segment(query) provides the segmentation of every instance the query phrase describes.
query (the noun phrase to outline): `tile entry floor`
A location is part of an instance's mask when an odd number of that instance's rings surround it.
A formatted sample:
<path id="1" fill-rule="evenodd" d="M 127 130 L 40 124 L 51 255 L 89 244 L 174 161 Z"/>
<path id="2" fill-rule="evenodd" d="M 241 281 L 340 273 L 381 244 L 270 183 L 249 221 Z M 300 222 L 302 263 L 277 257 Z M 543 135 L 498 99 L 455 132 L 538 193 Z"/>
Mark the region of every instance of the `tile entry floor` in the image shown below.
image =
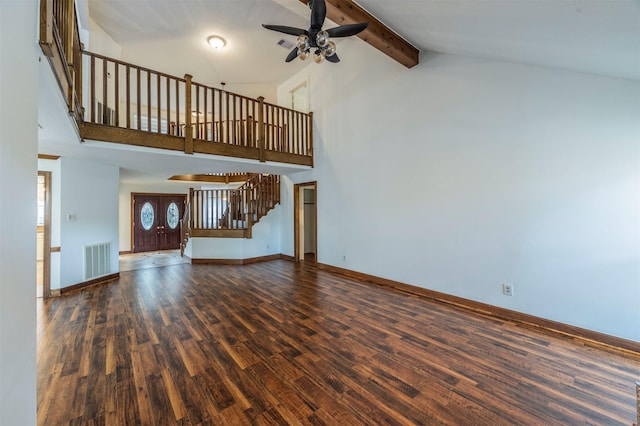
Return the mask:
<path id="1" fill-rule="evenodd" d="M 119 262 L 120 272 L 152 268 L 163 266 L 182 264 L 186 264 L 190 263 L 189 258 L 180 256 L 180 250 L 166 250 L 162 251 L 156 251 L 119 255 Z"/>

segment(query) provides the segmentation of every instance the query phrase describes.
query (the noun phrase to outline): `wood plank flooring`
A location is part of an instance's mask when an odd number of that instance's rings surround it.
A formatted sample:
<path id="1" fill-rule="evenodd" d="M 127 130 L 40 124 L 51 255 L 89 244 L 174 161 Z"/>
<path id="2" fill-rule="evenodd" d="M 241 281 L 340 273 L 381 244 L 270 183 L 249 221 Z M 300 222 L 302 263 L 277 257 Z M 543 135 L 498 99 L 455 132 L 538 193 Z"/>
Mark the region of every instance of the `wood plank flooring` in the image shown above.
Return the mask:
<path id="1" fill-rule="evenodd" d="M 239 266 L 177 265 L 121 273 L 120 281 L 40 303 L 38 337 L 38 423 L 42 425 L 67 424 L 152 425 L 195 424 L 279 424 L 338 425 L 407 424 L 496 425 L 511 424 L 630 425 L 636 419 L 634 382 L 640 378 L 640 358 L 590 347 L 565 339 L 484 317 L 286 261 Z"/>

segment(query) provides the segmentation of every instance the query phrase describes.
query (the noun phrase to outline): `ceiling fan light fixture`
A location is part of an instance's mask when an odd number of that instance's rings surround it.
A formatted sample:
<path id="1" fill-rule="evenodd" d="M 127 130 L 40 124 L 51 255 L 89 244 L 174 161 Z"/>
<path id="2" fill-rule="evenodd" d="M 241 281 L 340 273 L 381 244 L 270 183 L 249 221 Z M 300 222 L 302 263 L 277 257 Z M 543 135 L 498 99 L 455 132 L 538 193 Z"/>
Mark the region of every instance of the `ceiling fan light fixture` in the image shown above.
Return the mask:
<path id="1" fill-rule="evenodd" d="M 211 36 L 207 38 L 207 43 L 213 48 L 217 50 L 219 50 L 225 47 L 226 45 L 226 41 L 223 37 L 215 35 Z"/>
<path id="2" fill-rule="evenodd" d="M 296 44 L 297 48 L 301 51 L 305 51 L 309 49 L 310 45 L 310 40 L 308 36 L 306 35 L 299 35 L 296 41 Z"/>
<path id="3" fill-rule="evenodd" d="M 298 58 L 299 56 L 300 60 L 305 61 L 310 55 L 310 54 L 308 50 L 302 51 L 299 50 L 298 53 Z"/>
<path id="4" fill-rule="evenodd" d="M 354 36 L 366 29 L 369 23 L 367 22 L 341 25 L 327 30 L 322 29 L 326 16 L 326 0 L 305 0 L 311 10 L 310 25 L 308 30 L 284 25 L 279 25 L 263 24 L 262 26 L 269 30 L 290 35 L 297 37 L 296 41 L 295 48 L 290 51 L 285 60 L 287 63 L 292 61 L 297 57 L 304 60 L 311 56 L 310 49 L 314 48 L 313 59 L 315 63 L 322 63 L 325 59 L 329 62 L 334 63 L 340 62 L 340 59 L 336 53 L 336 46 L 329 38 L 337 38 Z"/>
<path id="5" fill-rule="evenodd" d="M 330 57 L 336 54 L 336 46 L 334 42 L 333 41 L 329 41 L 325 49 L 324 50 L 325 57 Z"/>
<path id="6" fill-rule="evenodd" d="M 329 41 L 329 35 L 327 31 L 319 31 L 316 36 L 316 43 L 318 47 L 322 48 L 326 47 Z"/>
<path id="7" fill-rule="evenodd" d="M 317 64 L 319 64 L 323 62 L 325 58 L 325 52 L 322 50 L 318 50 L 314 53 L 313 58 L 314 62 Z"/>

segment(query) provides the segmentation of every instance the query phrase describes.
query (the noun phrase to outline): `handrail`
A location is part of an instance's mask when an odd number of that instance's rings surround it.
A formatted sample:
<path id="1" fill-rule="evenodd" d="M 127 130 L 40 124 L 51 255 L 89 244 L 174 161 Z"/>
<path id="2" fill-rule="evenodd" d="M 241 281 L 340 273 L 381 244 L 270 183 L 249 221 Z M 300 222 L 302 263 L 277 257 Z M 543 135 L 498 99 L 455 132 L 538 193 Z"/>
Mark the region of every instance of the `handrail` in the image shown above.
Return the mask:
<path id="1" fill-rule="evenodd" d="M 193 231 L 248 230 L 280 202 L 280 175 L 270 175 L 254 174 L 241 187 L 234 189 L 191 190 L 189 195 L 190 215 L 190 220 Z"/>
<path id="2" fill-rule="evenodd" d="M 82 138 L 94 139 L 163 149 L 182 150 L 186 153 L 198 153 L 224 155 L 268 161 L 313 165 L 312 113 L 305 113 L 265 102 L 263 96 L 255 99 L 193 81 L 191 75 L 176 76 L 96 53 L 85 51 L 81 42 L 75 3 L 67 0 L 40 0 L 40 43 L 42 50 L 49 59 L 66 101 L 69 111 L 75 118 Z M 121 129 L 146 132 L 148 137 L 133 132 L 122 132 Z M 234 147 L 223 147 L 215 144 L 226 144 Z"/>
<path id="3" fill-rule="evenodd" d="M 84 122 L 184 138 L 184 151 L 190 153 L 203 149 L 202 143 L 219 143 L 258 150 L 260 160 L 265 162 L 265 152 L 270 152 L 312 157 L 311 130 L 311 115 L 265 102 L 262 97 L 255 99 L 193 81 L 191 76 L 178 77 L 88 51 L 84 51 L 89 93 Z"/>

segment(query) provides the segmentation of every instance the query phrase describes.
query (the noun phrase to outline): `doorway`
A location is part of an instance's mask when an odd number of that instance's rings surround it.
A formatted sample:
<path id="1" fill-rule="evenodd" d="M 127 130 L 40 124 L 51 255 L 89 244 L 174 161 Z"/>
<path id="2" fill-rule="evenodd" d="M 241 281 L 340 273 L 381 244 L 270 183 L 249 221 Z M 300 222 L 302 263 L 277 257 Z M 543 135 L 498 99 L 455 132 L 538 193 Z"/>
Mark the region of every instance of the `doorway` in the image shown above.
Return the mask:
<path id="1" fill-rule="evenodd" d="M 141 252 L 176 249 L 180 248 L 180 231 L 179 222 L 184 214 L 186 195 L 182 194 L 146 194 L 132 193 L 132 252 L 136 253 Z"/>
<path id="2" fill-rule="evenodd" d="M 37 236 L 36 277 L 36 296 L 39 298 L 46 298 L 50 297 L 50 270 L 51 246 L 51 172 L 39 171 L 37 178 Z"/>
<path id="3" fill-rule="evenodd" d="M 303 261 L 311 261 L 317 264 L 317 182 L 309 182 L 294 185 L 294 254 L 296 262 Z"/>

